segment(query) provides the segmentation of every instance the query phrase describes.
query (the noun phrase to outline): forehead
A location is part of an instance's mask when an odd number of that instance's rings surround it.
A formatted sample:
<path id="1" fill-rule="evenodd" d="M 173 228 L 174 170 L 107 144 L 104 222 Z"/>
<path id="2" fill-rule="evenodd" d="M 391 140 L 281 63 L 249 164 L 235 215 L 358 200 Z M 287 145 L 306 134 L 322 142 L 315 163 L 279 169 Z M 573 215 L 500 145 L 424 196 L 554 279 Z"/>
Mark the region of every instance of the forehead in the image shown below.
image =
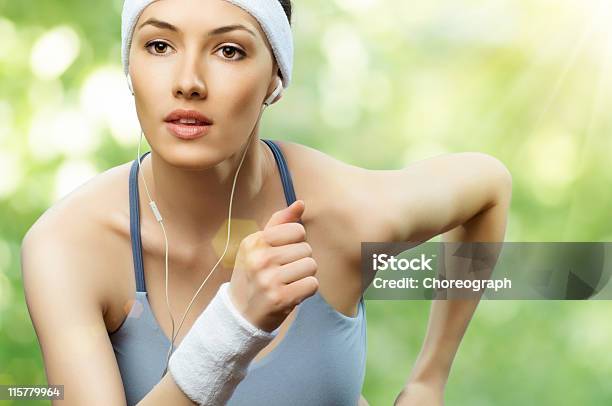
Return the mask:
<path id="1" fill-rule="evenodd" d="M 157 0 L 148 5 L 143 11 L 136 24 L 136 29 L 151 17 L 167 22 L 177 27 L 181 32 L 204 36 L 210 31 L 221 26 L 240 24 L 245 26 L 255 33 L 258 40 L 263 42 L 269 47 L 266 35 L 257 20 L 245 10 L 225 0 Z"/>

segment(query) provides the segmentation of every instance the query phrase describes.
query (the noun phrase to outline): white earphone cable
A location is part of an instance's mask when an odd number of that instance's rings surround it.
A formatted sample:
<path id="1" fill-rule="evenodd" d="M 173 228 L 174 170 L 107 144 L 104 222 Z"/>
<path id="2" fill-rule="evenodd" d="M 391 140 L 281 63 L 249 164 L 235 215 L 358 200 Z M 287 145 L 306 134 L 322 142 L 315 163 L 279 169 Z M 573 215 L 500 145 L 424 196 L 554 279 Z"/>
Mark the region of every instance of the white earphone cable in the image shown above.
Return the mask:
<path id="1" fill-rule="evenodd" d="M 140 149 L 143 132 L 141 131 L 137 154 L 137 159 L 139 167 L 139 172 L 142 178 L 151 209 L 156 219 L 161 226 L 165 242 L 165 287 L 166 303 L 172 326 L 171 344 L 166 357 L 165 367 L 162 376 L 167 372 L 170 355 L 172 353 L 174 342 L 193 303 L 207 281 L 226 254 L 230 239 L 232 205 L 236 181 L 247 151 L 256 128 L 263 112 L 268 105 L 268 100 L 273 99 L 283 88 L 279 85 L 273 93 L 263 104 L 254 127 L 247 141 L 238 167 L 234 176 L 230 198 L 229 206 L 226 244 L 223 253 L 195 293 L 183 315 L 175 335 L 175 322 L 171 311 L 168 290 L 168 251 L 169 253 L 168 241 L 162 217 L 155 203 L 151 197 L 141 168 L 140 155 Z"/>

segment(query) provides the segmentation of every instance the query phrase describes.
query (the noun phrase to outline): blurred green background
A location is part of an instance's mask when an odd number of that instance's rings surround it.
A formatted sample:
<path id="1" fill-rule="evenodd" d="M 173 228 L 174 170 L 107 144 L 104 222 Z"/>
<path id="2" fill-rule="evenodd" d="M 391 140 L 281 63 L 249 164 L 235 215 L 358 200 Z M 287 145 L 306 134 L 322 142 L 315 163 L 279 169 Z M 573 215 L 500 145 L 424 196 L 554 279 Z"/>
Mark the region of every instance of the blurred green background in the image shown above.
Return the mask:
<path id="1" fill-rule="evenodd" d="M 373 169 L 398 169 L 421 159 L 448 152 L 481 151 L 498 157 L 513 173 L 514 191 L 506 239 L 510 241 L 612 241 L 610 219 L 612 172 L 610 168 L 612 79 L 612 2 L 596 0 L 460 0 L 450 1 L 334 0 L 303 0 L 294 2 L 295 63 L 294 80 L 280 104 L 266 113 L 260 134 L 262 138 L 285 139 L 310 146 L 346 162 Z M 97 173 L 134 159 L 140 129 L 120 65 L 120 17 L 122 1 L 32 1 L 0 0 L 0 36 L 3 48 L 0 54 L 0 384 L 46 384 L 40 349 L 27 312 L 20 275 L 19 243 L 30 225 L 54 202 Z M 447 405 L 612 405 L 611 303 L 607 301 L 482 301 L 463 340 L 449 379 L 446 395 Z M 390 405 L 400 390 L 419 351 L 425 331 L 430 302 L 367 301 L 368 361 L 364 393 L 371 405 Z"/>

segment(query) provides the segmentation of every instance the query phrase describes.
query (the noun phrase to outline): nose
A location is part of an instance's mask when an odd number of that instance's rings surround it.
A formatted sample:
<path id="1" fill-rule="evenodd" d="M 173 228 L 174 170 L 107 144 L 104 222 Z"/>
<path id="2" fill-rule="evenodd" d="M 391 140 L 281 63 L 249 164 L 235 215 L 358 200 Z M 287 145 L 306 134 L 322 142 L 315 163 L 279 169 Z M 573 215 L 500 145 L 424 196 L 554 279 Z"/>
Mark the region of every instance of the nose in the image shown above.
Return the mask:
<path id="1" fill-rule="evenodd" d="M 202 72 L 202 67 L 197 55 L 194 53 L 184 52 L 177 74 L 173 91 L 175 97 L 180 98 L 184 98 L 188 100 L 201 99 L 206 97 L 206 88 Z"/>

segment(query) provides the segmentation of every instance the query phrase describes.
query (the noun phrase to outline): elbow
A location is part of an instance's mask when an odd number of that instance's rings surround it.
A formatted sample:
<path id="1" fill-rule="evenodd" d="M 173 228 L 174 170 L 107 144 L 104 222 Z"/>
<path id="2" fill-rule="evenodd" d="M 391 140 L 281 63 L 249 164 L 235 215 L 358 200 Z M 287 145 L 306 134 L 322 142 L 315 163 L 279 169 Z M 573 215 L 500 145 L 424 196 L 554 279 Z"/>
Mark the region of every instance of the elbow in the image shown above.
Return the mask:
<path id="1" fill-rule="evenodd" d="M 486 179 L 488 180 L 489 184 L 488 190 L 491 192 L 490 197 L 490 205 L 496 205 L 500 203 L 507 203 L 511 200 L 513 183 L 511 171 L 508 168 L 500 159 L 488 154 L 478 152 L 477 154 L 481 167 L 482 174 L 487 174 Z"/>
<path id="2" fill-rule="evenodd" d="M 501 161 L 497 161 L 497 171 L 495 179 L 495 185 L 496 197 L 498 202 L 502 202 L 509 203 L 511 199 L 512 195 L 512 191 L 513 185 L 512 175 L 510 171 Z"/>

